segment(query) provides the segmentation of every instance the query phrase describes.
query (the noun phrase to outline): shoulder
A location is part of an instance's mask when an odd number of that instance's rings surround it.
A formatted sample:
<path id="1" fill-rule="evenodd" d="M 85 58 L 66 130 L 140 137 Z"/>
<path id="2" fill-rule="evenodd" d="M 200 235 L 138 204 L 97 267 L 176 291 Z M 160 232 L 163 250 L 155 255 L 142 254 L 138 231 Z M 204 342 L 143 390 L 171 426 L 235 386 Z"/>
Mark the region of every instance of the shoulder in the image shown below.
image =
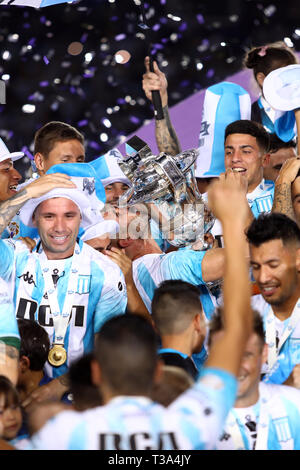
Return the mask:
<path id="1" fill-rule="evenodd" d="M 269 384 L 262 382 L 259 384 L 260 390 L 260 394 L 267 395 L 269 399 L 276 399 L 291 402 L 295 404 L 299 407 L 300 399 L 300 390 L 290 386 L 278 384 Z M 300 414 L 300 408 L 299 411 Z"/>
<path id="2" fill-rule="evenodd" d="M 147 254 L 140 257 L 133 261 L 132 266 L 133 266 L 133 270 L 136 270 L 140 264 L 144 264 L 145 266 L 150 267 L 161 263 L 162 261 L 167 255 L 164 253 L 158 254 L 160 253 L 155 253 L 151 254 Z"/>
<path id="3" fill-rule="evenodd" d="M 89 245 L 83 242 L 82 248 L 81 251 L 81 256 L 83 260 L 84 258 L 85 263 L 89 258 L 91 264 L 94 263 L 99 267 L 105 272 L 106 272 L 108 271 L 106 270 L 119 272 L 121 270 L 120 269 L 117 264 L 112 261 L 111 259 L 100 252 L 96 250 Z"/>

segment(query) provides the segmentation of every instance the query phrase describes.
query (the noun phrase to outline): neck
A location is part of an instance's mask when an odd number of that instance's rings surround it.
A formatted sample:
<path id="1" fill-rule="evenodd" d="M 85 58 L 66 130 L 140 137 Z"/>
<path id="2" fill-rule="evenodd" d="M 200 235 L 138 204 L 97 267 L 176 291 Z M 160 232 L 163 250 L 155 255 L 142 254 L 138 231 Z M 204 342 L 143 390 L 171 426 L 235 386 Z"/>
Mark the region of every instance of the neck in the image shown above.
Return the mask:
<path id="1" fill-rule="evenodd" d="M 74 253 L 75 245 L 73 246 L 69 249 L 64 252 L 54 252 L 48 249 L 42 244 L 42 246 L 45 254 L 48 260 L 59 260 L 66 259 L 72 257 Z"/>
<path id="2" fill-rule="evenodd" d="M 246 408 L 254 405 L 259 399 L 259 381 L 254 388 L 245 395 L 237 398 L 235 404 L 234 403 L 234 408 Z"/>
<path id="3" fill-rule="evenodd" d="M 126 248 L 126 253 L 132 260 L 133 261 L 147 254 L 161 254 L 163 253 L 157 244 L 154 239 L 146 239 L 144 240 L 139 240 L 137 241 L 141 243 L 136 243 L 136 245 L 134 248 L 134 253 L 133 250 L 130 254 L 130 249 L 128 253 Z"/>
<path id="4" fill-rule="evenodd" d="M 192 347 L 192 339 L 182 334 L 179 335 L 166 335 L 161 337 L 162 348 L 169 349 L 173 349 L 177 351 L 187 355 L 191 357 L 193 352 Z"/>
<path id="5" fill-rule="evenodd" d="M 290 317 L 291 316 L 295 306 L 300 296 L 299 293 L 299 289 L 295 289 L 295 292 L 289 298 L 279 305 L 271 305 L 274 314 L 279 320 L 283 321 Z"/>
<path id="6" fill-rule="evenodd" d="M 248 183 L 248 186 L 247 193 L 249 193 L 253 192 L 256 188 L 261 182 L 263 178 L 263 172 L 262 172 L 259 178 L 258 178 L 253 182 L 252 183 Z"/>
<path id="7" fill-rule="evenodd" d="M 100 387 L 99 388 L 102 400 L 102 406 L 108 404 L 111 400 L 120 396 L 124 396 L 128 397 L 133 396 L 141 396 L 147 398 L 151 397 L 150 396 L 150 391 L 145 393 L 137 393 L 133 394 L 125 393 L 127 394 L 117 393 L 111 390 L 109 386 L 107 386 L 102 383 Z"/>

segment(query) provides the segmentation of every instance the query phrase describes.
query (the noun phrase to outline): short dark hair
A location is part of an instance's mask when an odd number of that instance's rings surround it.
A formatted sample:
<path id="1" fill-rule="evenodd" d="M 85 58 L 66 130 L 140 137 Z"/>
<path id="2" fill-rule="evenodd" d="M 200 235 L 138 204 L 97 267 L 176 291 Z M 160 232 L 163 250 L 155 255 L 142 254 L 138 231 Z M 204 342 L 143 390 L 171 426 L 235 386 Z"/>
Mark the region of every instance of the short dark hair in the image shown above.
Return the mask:
<path id="1" fill-rule="evenodd" d="M 270 142 L 269 151 L 270 153 L 274 153 L 278 151 L 279 149 L 284 148 L 296 148 L 296 143 L 294 140 L 290 140 L 286 142 L 282 141 L 275 133 L 271 133 L 269 137 L 270 137 Z"/>
<path id="2" fill-rule="evenodd" d="M 101 375 L 110 388 L 115 394 L 124 395 L 149 394 L 152 386 L 154 374 L 158 359 L 157 353 L 158 347 L 158 338 L 150 322 L 140 316 L 133 314 L 125 314 L 113 318 L 107 321 L 102 327 L 97 337 L 95 344 L 95 357 L 100 366 L 101 371 Z"/>
<path id="3" fill-rule="evenodd" d="M 46 159 L 52 150 L 57 142 L 62 142 L 72 140 L 74 139 L 79 141 L 84 146 L 84 138 L 82 134 L 74 127 L 66 123 L 58 121 L 52 121 L 46 124 L 35 133 L 34 142 L 34 153 L 41 153 Z"/>
<path id="4" fill-rule="evenodd" d="M 254 219 L 246 231 L 246 236 L 250 244 L 256 247 L 260 246 L 262 244 L 272 240 L 282 240 L 283 244 L 285 245 L 289 243 L 300 243 L 300 229 L 294 221 L 284 214 L 274 212 L 274 213 L 261 213 L 258 218 Z"/>
<path id="5" fill-rule="evenodd" d="M 0 395 L 4 395 L 4 409 L 11 406 L 12 405 L 20 406 L 20 401 L 17 389 L 16 388 L 10 380 L 5 376 L 0 375 Z"/>
<path id="6" fill-rule="evenodd" d="M 50 346 L 49 336 L 45 329 L 35 321 L 22 319 L 18 319 L 18 325 L 20 336 L 21 341 L 20 350 L 20 358 L 23 356 L 27 357 L 30 361 L 30 370 L 37 371 L 42 370 L 47 360 Z"/>
<path id="7" fill-rule="evenodd" d="M 210 346 L 212 335 L 220 331 L 224 331 L 224 316 L 222 308 L 218 307 L 215 311 L 210 321 L 209 326 L 209 337 L 208 342 Z M 263 324 L 263 319 L 258 311 L 252 309 L 253 321 L 253 331 L 260 339 L 263 345 L 266 342 L 264 329 Z"/>
<path id="8" fill-rule="evenodd" d="M 160 335 L 173 334 L 177 334 L 183 332 L 190 324 L 197 313 L 203 313 L 200 297 L 200 292 L 196 286 L 186 282 L 178 280 L 168 280 L 162 282 L 159 287 L 155 290 L 152 302 L 152 317 Z"/>
<path id="9" fill-rule="evenodd" d="M 267 76 L 269 73 L 278 68 L 298 63 L 298 59 L 293 50 L 286 45 L 282 40 L 277 42 L 271 43 L 264 46 L 255 47 L 250 50 L 246 55 L 244 62 L 245 67 L 252 69 L 255 77 L 260 72 Z"/>
<path id="10" fill-rule="evenodd" d="M 248 120 L 236 120 L 231 123 L 226 127 L 225 132 L 225 137 L 224 141 L 226 141 L 227 137 L 232 134 L 245 134 L 250 135 L 256 138 L 257 143 L 260 149 L 263 153 L 267 153 L 269 149 L 270 141 L 269 134 L 261 124 L 254 121 Z"/>

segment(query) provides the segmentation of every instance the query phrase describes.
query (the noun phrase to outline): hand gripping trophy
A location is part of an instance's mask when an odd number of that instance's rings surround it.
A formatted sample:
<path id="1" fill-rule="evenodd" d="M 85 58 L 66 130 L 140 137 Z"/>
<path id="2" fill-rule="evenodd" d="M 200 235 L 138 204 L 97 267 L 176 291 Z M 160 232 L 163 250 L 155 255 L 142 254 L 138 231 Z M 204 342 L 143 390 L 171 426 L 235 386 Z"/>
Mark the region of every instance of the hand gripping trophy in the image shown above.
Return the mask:
<path id="1" fill-rule="evenodd" d="M 164 153 L 155 156 L 147 144 L 135 135 L 127 144 L 132 150 L 130 155 L 125 161 L 118 161 L 120 168 L 132 183 L 131 187 L 126 191 L 120 199 L 120 206 L 132 206 L 143 203 L 151 208 L 151 216 L 158 224 L 163 236 L 172 246 L 179 247 L 197 244 L 197 249 L 206 249 L 207 245 L 204 240 L 204 234 L 210 230 L 214 223 L 215 219 L 207 206 L 198 190 L 194 174 L 194 164 L 199 150 L 193 149 L 185 151 L 175 156 L 171 156 Z"/>

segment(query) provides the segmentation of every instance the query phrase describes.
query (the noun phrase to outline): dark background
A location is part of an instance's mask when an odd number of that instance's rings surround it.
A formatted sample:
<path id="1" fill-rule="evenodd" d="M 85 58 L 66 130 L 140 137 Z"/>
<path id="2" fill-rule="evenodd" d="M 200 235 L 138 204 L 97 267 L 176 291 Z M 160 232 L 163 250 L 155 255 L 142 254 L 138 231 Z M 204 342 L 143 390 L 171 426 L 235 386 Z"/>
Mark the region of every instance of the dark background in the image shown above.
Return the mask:
<path id="1" fill-rule="evenodd" d="M 143 61 L 147 51 L 146 44 L 138 24 L 140 11 L 132 0 L 80 0 L 73 4 L 64 4 L 40 9 L 12 6 L 0 6 L 0 78 L 6 78 L 6 104 L 0 106 L 0 135 L 5 141 L 11 151 L 23 150 L 31 157 L 34 132 L 46 122 L 56 120 L 67 122 L 79 128 L 86 138 L 87 160 L 91 160 L 120 143 L 121 139 L 135 130 L 153 117 L 152 109 L 143 92 L 141 82 L 144 66 Z M 152 50 L 169 81 L 169 107 L 199 90 L 218 82 L 240 70 L 245 53 L 250 47 L 285 39 L 296 51 L 300 51 L 300 8 L 298 0 L 270 1 L 240 0 L 229 0 L 221 2 L 190 0 L 153 0 L 145 2 L 147 21 L 151 28 Z M 115 63 L 115 52 L 122 49 L 128 50 L 131 55 L 130 61 L 123 65 Z M 82 43 L 83 51 L 77 56 L 68 54 L 68 47 L 74 40 Z M 25 113 L 23 107 L 26 103 L 34 105 L 34 113 Z M 27 167 L 19 163 L 18 169 L 24 174 Z"/>

